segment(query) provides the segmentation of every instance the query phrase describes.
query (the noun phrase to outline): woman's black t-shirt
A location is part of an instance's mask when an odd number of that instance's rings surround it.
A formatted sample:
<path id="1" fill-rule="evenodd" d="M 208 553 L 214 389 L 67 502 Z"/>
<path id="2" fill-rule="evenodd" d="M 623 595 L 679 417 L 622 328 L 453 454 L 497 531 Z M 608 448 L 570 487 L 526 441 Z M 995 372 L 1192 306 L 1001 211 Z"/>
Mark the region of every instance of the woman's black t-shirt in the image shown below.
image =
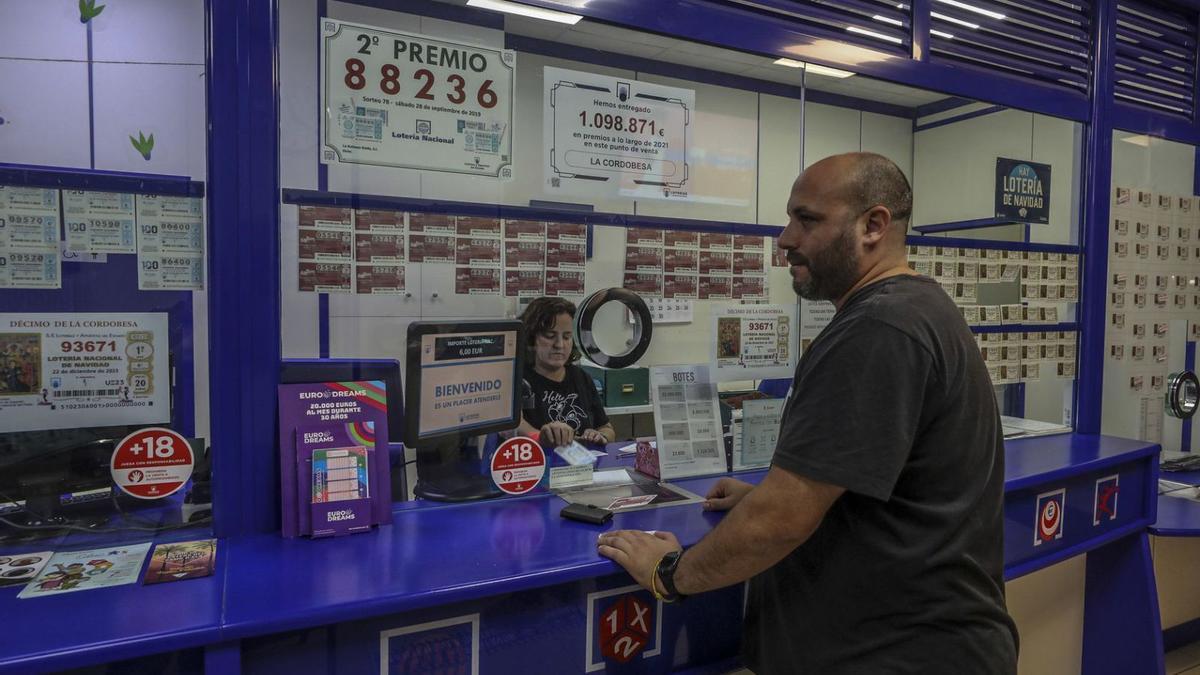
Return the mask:
<path id="1" fill-rule="evenodd" d="M 539 429 L 549 422 L 557 421 L 567 423 L 578 434 L 588 429 L 597 429 L 607 424 L 609 420 L 590 376 L 578 365 L 566 365 L 566 374 L 562 382 L 556 382 L 541 375 L 531 368 L 526 368 L 524 377 L 533 390 L 536 400 L 536 409 L 523 411 L 525 421 Z"/>

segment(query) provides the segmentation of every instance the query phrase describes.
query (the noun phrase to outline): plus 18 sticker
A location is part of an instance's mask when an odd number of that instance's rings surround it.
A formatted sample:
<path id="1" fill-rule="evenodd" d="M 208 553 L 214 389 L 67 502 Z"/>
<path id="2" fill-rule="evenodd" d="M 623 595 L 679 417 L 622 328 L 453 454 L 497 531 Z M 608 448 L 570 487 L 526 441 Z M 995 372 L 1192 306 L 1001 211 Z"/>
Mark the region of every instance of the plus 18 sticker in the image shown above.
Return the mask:
<path id="1" fill-rule="evenodd" d="M 496 451 L 491 460 L 491 471 L 493 480 L 502 491 L 508 494 L 519 495 L 530 491 L 539 483 L 544 475 L 546 466 L 546 456 L 538 443 L 530 438 L 522 437 L 514 437 L 504 442 Z"/>
<path id="2" fill-rule="evenodd" d="M 182 488 L 193 472 L 194 456 L 191 447 L 185 438 L 176 432 L 165 428 L 153 427 L 137 431 L 124 438 L 118 445 L 113 454 L 110 465 L 111 474 L 115 484 L 129 495 L 143 499 L 156 499 L 170 495 Z"/>

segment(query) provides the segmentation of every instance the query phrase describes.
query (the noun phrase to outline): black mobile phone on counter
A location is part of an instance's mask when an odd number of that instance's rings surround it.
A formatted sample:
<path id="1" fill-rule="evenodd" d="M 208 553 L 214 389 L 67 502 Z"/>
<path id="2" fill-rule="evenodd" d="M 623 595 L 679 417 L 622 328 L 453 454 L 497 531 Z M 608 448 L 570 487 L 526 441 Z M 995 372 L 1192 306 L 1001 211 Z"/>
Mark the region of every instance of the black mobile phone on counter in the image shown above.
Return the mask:
<path id="1" fill-rule="evenodd" d="M 601 508 L 587 504 L 569 504 L 560 511 L 560 516 L 570 519 L 595 524 L 603 524 L 612 519 L 613 512 L 607 509 Z"/>

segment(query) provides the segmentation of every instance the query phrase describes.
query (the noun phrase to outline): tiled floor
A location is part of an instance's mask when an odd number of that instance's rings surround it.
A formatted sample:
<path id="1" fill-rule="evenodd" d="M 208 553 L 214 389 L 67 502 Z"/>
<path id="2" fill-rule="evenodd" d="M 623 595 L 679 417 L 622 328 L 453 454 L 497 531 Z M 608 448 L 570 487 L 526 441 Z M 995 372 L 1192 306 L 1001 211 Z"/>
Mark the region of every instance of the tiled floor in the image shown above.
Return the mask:
<path id="1" fill-rule="evenodd" d="M 1165 655 L 1165 675 L 1200 675 L 1200 643 L 1194 643 L 1170 652 Z"/>

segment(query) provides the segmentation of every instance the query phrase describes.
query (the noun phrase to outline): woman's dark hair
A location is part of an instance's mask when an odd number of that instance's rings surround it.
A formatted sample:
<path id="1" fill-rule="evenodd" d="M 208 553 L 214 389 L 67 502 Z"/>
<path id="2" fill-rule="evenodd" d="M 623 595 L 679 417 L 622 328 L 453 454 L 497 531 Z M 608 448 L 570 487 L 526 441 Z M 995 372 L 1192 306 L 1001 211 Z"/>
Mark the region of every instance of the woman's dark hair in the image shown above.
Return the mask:
<path id="1" fill-rule="evenodd" d="M 542 333 L 552 331 L 559 315 L 566 314 L 574 318 L 576 310 L 575 304 L 562 298 L 544 296 L 531 301 L 520 317 L 525 330 L 526 366 L 532 368 L 534 363 L 535 353 L 534 346 L 538 335 Z M 568 360 L 568 364 L 575 364 L 581 357 L 581 353 L 573 339 L 571 354 Z"/>

